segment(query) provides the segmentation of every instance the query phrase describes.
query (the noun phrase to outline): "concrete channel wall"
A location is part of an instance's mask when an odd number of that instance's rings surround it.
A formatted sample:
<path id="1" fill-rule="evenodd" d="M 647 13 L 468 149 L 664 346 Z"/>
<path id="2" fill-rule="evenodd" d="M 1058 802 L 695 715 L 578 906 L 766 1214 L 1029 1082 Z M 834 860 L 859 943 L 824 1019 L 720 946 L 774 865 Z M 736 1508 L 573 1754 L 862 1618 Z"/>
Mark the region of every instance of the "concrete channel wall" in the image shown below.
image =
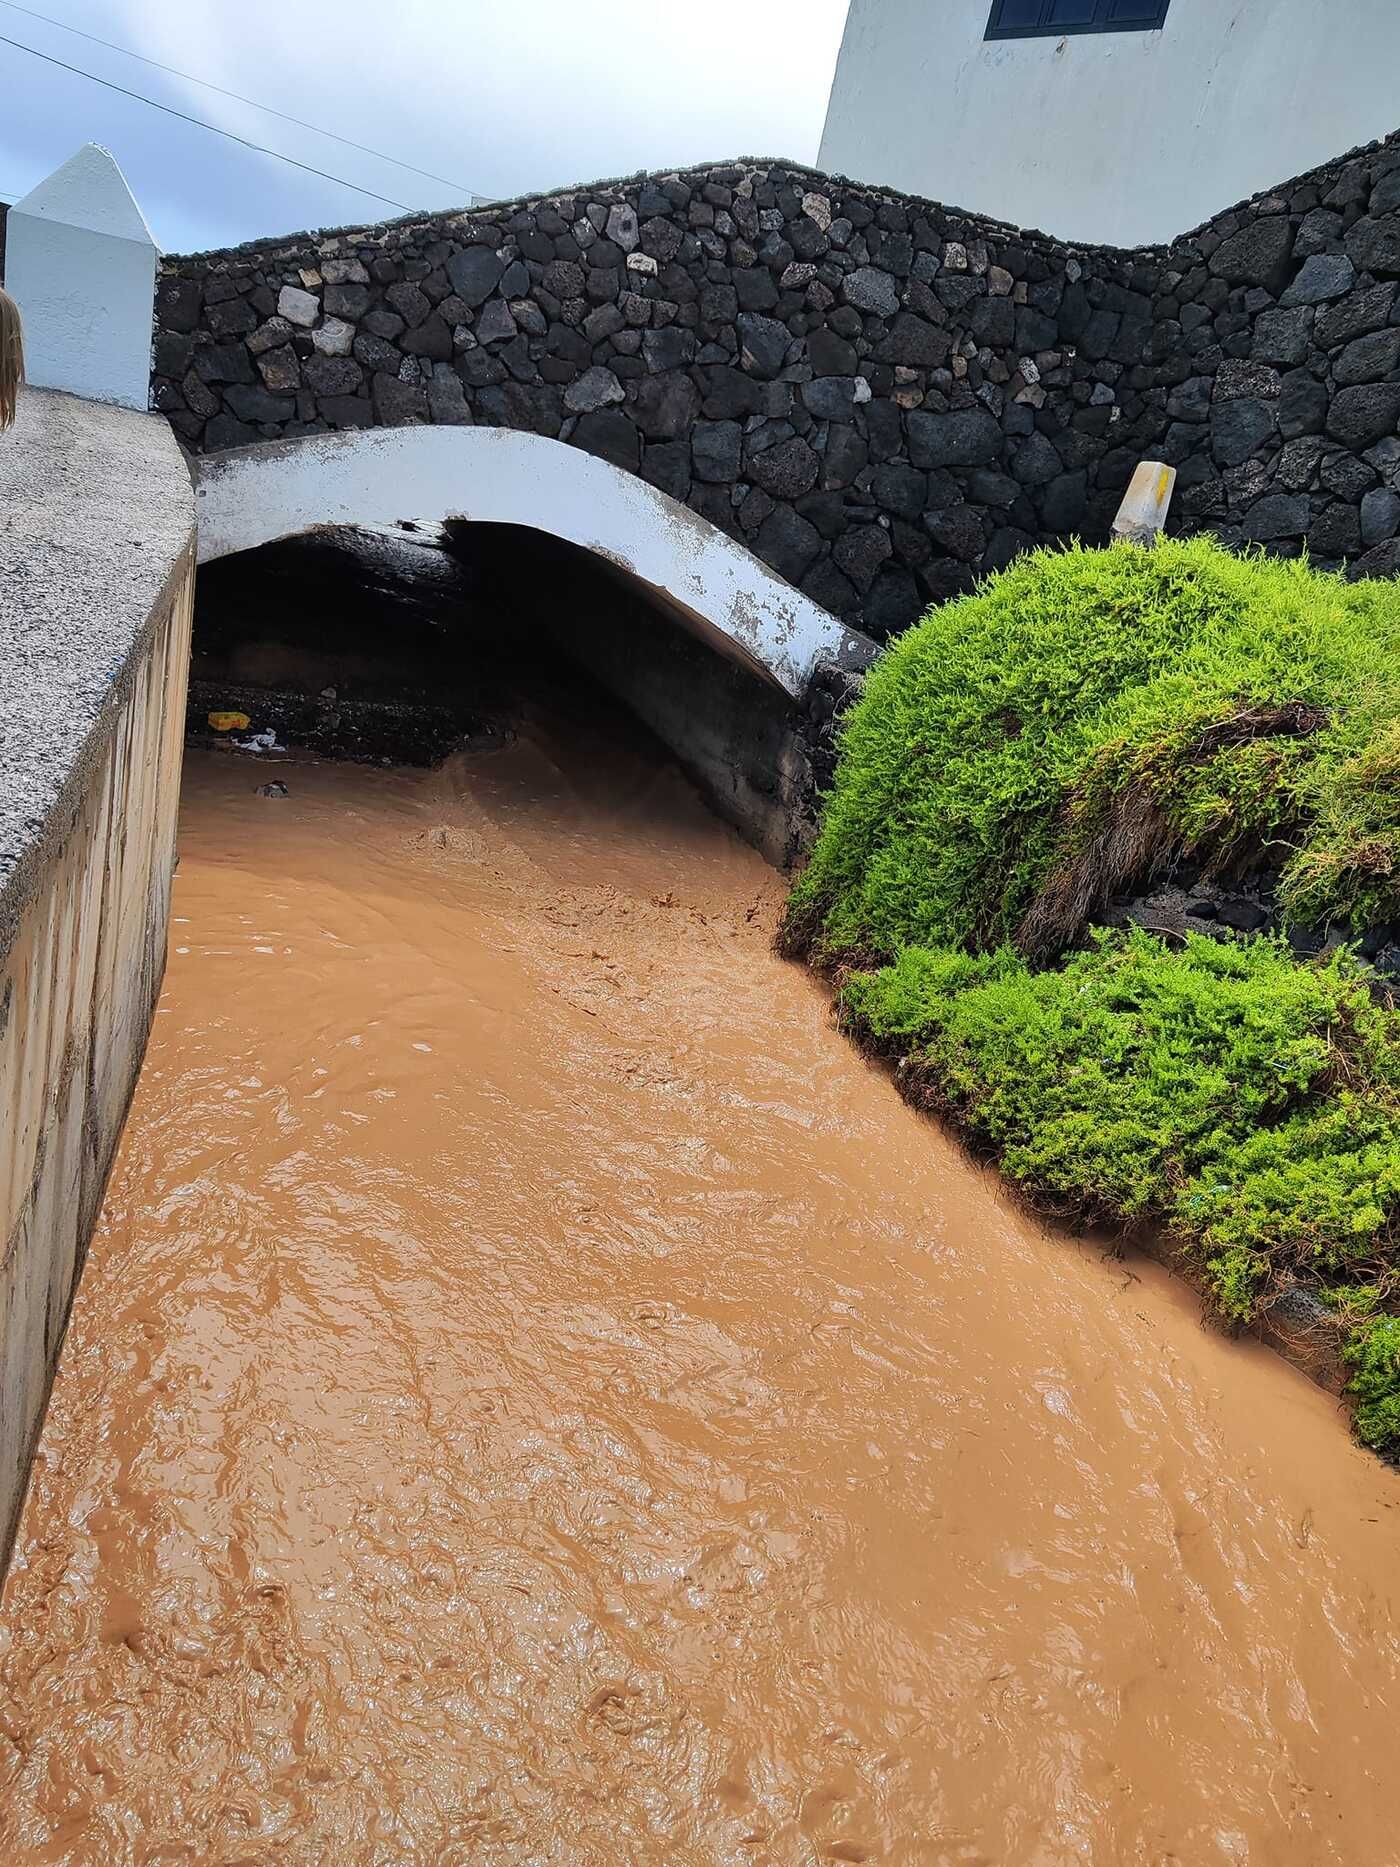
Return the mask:
<path id="1" fill-rule="evenodd" d="M 146 1044 L 164 967 L 177 810 L 195 556 L 193 496 L 187 469 L 163 419 L 32 389 L 22 396 L 18 426 L 0 439 L 0 1082 L 0 1574 L 8 1557 L 73 1293 Z"/>

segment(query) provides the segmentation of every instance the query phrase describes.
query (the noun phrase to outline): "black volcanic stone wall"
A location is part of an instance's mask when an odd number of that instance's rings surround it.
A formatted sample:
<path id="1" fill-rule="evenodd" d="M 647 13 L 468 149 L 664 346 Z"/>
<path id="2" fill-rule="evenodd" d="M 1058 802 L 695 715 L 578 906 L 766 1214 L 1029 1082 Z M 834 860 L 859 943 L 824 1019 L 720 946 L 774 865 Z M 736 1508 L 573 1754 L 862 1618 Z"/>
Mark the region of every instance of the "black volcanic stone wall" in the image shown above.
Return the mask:
<path id="1" fill-rule="evenodd" d="M 1161 456 L 1180 468 L 1176 525 L 1384 574 L 1400 567 L 1400 143 L 1391 138 L 1231 211 L 1165 249 L 1078 248 L 909 197 L 761 159 L 593 186 L 469 213 L 275 241 L 166 262 L 159 285 L 153 399 L 193 452 L 361 426 L 475 422 L 559 437 L 639 474 L 734 536 L 824 607 L 881 640 L 1035 541 L 1072 535 L 1102 539 L 1137 460 Z"/>
<path id="2" fill-rule="evenodd" d="M 1392 575 L 1400 569 L 1400 139 L 1393 136 L 1221 215 L 1163 253 L 1152 343 L 1160 356 L 1149 398 L 1162 426 L 1156 454 L 1178 467 L 1179 528 L 1214 531 L 1225 541 L 1294 556 L 1304 548 L 1325 567 L 1347 564 L 1355 575 Z"/>

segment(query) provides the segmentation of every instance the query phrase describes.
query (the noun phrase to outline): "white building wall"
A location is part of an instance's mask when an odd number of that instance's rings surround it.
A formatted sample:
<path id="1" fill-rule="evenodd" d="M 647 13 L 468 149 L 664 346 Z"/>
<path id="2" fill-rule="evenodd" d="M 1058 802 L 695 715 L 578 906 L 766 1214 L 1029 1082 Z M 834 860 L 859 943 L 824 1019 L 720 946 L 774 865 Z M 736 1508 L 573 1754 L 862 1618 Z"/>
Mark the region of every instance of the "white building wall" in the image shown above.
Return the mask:
<path id="1" fill-rule="evenodd" d="M 821 169 L 911 192 L 1070 240 L 1127 245 L 1167 241 L 1241 199 L 1400 127 L 1400 0 L 1172 0 L 1164 30 L 985 41 L 991 0 L 851 0 L 819 158 Z"/>

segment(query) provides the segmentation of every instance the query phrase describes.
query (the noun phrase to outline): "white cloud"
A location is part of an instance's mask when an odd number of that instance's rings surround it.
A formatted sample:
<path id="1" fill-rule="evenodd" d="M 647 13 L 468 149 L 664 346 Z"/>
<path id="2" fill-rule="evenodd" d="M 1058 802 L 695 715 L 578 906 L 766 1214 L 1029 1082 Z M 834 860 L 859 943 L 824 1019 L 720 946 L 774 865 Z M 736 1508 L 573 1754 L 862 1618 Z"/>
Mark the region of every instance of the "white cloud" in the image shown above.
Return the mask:
<path id="1" fill-rule="evenodd" d="M 846 5 L 842 0 L 711 0 L 703 10 L 643 4 L 644 0 L 532 0 L 525 7 L 455 0 L 300 0 L 52 0 L 54 16 L 413 163 L 482 194 L 507 196 L 602 176 L 755 152 L 814 160 Z M 116 152 L 162 243 L 177 247 L 217 244 L 312 224 L 351 222 L 394 211 L 340 186 L 304 174 L 0 47 L 0 85 L 15 104 L 0 131 L 0 184 L 30 185 L 86 139 L 104 142 Z M 1 30 L 170 105 L 410 205 L 448 205 L 459 193 L 197 86 L 187 84 L 0 7 Z"/>

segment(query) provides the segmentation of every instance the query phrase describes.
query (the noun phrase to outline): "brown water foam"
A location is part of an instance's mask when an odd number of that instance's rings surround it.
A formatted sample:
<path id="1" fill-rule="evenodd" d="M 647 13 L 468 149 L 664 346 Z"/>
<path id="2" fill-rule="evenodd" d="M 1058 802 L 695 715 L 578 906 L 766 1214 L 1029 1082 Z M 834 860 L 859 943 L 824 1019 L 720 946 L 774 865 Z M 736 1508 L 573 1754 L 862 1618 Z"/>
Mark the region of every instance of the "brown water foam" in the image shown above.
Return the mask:
<path id="1" fill-rule="evenodd" d="M 824 994 L 769 952 L 781 886 L 640 743 L 543 713 L 517 745 L 428 776 L 293 764 L 287 800 L 256 798 L 249 763 L 200 754 L 187 771 L 172 962 L 148 1062 L 80 1293 L 7 1592 L 0 1641 L 0 1860 L 72 1863 L 910 1863 L 1383 1863 L 1400 1859 L 1396 1590 L 1400 1481 L 1349 1445 L 1334 1404 L 1260 1349 L 1221 1343 L 1165 1274 L 1050 1235 L 834 1035 Z"/>

